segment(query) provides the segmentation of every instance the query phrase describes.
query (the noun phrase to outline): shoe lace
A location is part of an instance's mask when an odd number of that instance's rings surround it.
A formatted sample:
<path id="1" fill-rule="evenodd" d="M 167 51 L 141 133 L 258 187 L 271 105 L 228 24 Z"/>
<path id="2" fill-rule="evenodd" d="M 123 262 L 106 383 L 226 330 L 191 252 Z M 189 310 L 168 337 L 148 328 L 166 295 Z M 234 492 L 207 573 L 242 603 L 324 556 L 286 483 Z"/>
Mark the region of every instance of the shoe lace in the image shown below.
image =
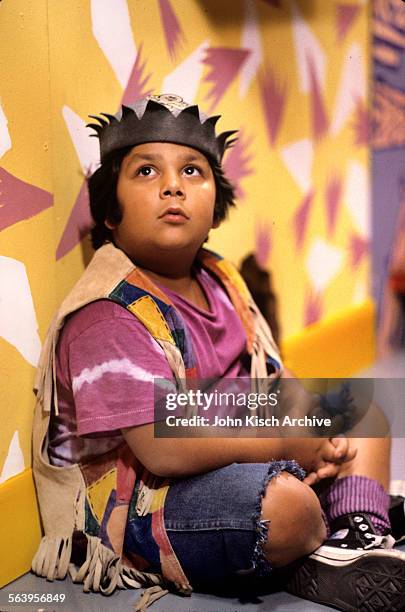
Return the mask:
<path id="1" fill-rule="evenodd" d="M 390 535 L 381 535 L 369 534 L 368 539 L 368 543 L 364 545 L 364 549 L 379 548 L 389 549 L 393 547 L 395 543 L 395 539 Z"/>

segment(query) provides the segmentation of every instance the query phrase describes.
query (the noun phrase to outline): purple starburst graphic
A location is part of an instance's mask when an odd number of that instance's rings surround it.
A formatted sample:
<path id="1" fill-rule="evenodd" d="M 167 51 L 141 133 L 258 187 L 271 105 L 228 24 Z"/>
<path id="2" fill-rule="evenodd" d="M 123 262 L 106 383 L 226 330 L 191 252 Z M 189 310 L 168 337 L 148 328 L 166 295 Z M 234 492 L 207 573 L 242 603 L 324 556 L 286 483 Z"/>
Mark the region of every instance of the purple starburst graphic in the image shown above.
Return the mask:
<path id="1" fill-rule="evenodd" d="M 170 0 L 159 0 L 159 4 L 162 22 L 167 46 L 171 60 L 175 59 L 181 46 L 185 39 L 185 36 L 177 17 L 169 1 Z"/>
<path id="2" fill-rule="evenodd" d="M 328 181 L 326 188 L 325 198 L 326 200 L 326 207 L 327 229 L 328 237 L 331 238 L 335 231 L 338 211 L 342 193 L 342 182 L 339 176 L 333 176 Z"/>
<path id="3" fill-rule="evenodd" d="M 47 191 L 26 182 L 16 177 L 2 168 L 0 168 L 0 230 L 32 217 L 53 205 L 53 195 Z"/>
<path id="4" fill-rule="evenodd" d="M 368 145 L 370 138 L 370 117 L 369 112 L 364 102 L 360 98 L 357 102 L 355 112 L 355 118 L 353 124 L 355 135 L 355 145 L 359 147 Z"/>
<path id="5" fill-rule="evenodd" d="M 229 150 L 224 159 L 223 165 L 226 176 L 230 179 L 231 183 L 236 187 L 236 196 L 240 199 L 244 199 L 245 195 L 245 192 L 242 186 L 242 181 L 245 177 L 254 173 L 251 163 L 254 155 L 248 150 L 254 139 L 245 135 L 241 129 L 238 134 L 238 139 L 233 147 Z"/>
<path id="6" fill-rule="evenodd" d="M 85 181 L 82 185 L 72 210 L 57 248 L 56 255 L 56 260 L 60 259 L 75 247 L 89 232 L 93 224 L 90 212 L 87 185 Z"/>
<path id="7" fill-rule="evenodd" d="M 85 181 L 82 185 L 73 207 L 60 241 L 57 248 L 56 255 L 56 259 L 59 260 L 77 245 L 87 234 L 90 230 L 93 224 L 90 212 L 87 188 Z M 145 88 L 152 74 L 145 75 L 145 71 L 146 61 L 142 61 L 142 43 L 139 47 L 137 55 L 132 71 L 122 98 L 122 104 L 129 104 L 135 100 L 149 95 L 154 90 Z"/>
<path id="8" fill-rule="evenodd" d="M 350 264 L 353 269 L 357 268 L 361 263 L 363 259 L 369 251 L 369 241 L 361 237 L 356 234 L 352 234 L 350 238 L 350 247 L 349 245 L 350 253 Z"/>
<path id="9" fill-rule="evenodd" d="M 328 120 L 322 96 L 317 73 L 315 67 L 314 59 L 310 56 L 307 59 L 309 68 L 311 96 L 310 97 L 312 120 L 312 130 L 314 139 L 318 141 L 327 133 L 328 127 Z"/>
<path id="10" fill-rule="evenodd" d="M 305 327 L 313 324 L 320 320 L 322 315 L 323 307 L 322 300 L 322 296 L 318 293 L 313 291 L 309 291 L 305 297 L 304 308 L 304 325 Z"/>
<path id="11" fill-rule="evenodd" d="M 216 48 L 208 48 L 203 62 L 210 68 L 204 80 L 211 84 L 211 88 L 206 98 L 211 101 L 209 112 L 213 110 L 239 72 L 244 63 L 251 52 L 249 49 L 233 49 L 222 47 Z"/>
<path id="12" fill-rule="evenodd" d="M 136 59 L 129 79 L 122 99 L 122 104 L 126 105 L 138 99 L 143 98 L 151 94 L 153 90 L 145 88 L 152 74 L 145 75 L 146 60 L 142 61 L 142 50 L 143 46 L 142 43 L 139 47 Z"/>
<path id="13" fill-rule="evenodd" d="M 271 234 L 271 227 L 269 223 L 263 222 L 257 222 L 255 229 L 255 258 L 258 264 L 262 269 L 266 269 L 272 245 Z"/>
<path id="14" fill-rule="evenodd" d="M 271 146 L 275 144 L 280 127 L 286 103 L 286 85 L 279 82 L 275 76 L 272 67 L 268 66 L 259 74 L 259 83 L 263 108 L 266 122 L 268 138 Z"/>
<path id="15" fill-rule="evenodd" d="M 293 218 L 293 224 L 295 236 L 295 242 L 297 250 L 301 250 L 305 240 L 310 211 L 311 209 L 315 193 L 312 189 L 303 199 L 300 204 Z"/>
<path id="16" fill-rule="evenodd" d="M 348 31 L 352 25 L 360 11 L 362 7 L 354 5 L 349 4 L 338 4 L 336 8 L 336 25 L 337 39 L 339 43 L 343 41 Z"/>

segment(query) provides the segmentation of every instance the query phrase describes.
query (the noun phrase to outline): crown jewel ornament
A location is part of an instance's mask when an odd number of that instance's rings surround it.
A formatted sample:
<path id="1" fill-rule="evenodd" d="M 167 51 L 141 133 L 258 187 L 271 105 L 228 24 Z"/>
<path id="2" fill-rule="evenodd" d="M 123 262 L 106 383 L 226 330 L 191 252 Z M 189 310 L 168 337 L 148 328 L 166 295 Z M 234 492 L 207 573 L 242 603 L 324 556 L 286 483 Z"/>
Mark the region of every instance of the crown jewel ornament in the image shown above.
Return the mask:
<path id="1" fill-rule="evenodd" d="M 134 146 L 150 142 L 167 142 L 191 147 L 198 150 L 219 164 L 226 149 L 232 146 L 236 140 L 231 138 L 238 130 L 223 132 L 216 137 L 215 127 L 220 115 L 209 117 L 201 113 L 197 105 L 191 105 L 185 102 L 182 97 L 174 94 L 151 95 L 128 106 L 122 105 L 121 110 L 115 115 L 103 113 L 99 116 L 89 115 L 98 122 L 88 124 L 96 133 L 90 135 L 99 137 L 101 163 L 112 151 L 129 146 Z"/>

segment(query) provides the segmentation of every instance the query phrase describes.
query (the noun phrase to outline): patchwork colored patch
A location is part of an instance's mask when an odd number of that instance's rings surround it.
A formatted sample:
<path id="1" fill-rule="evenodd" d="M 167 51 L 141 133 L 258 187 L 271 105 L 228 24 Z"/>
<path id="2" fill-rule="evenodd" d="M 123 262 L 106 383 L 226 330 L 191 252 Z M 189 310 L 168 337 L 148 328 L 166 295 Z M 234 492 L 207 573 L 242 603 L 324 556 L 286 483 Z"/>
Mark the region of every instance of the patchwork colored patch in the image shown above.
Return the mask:
<path id="1" fill-rule="evenodd" d="M 150 563 L 141 556 L 130 551 L 125 551 L 122 556 L 122 561 L 123 565 L 142 571 L 147 571 L 150 567 Z"/>
<path id="2" fill-rule="evenodd" d="M 281 371 L 280 370 L 280 363 L 275 359 L 269 356 L 266 357 L 267 370 L 269 375 L 273 373 Z"/>
<path id="3" fill-rule="evenodd" d="M 191 369 L 195 367 L 195 360 L 191 340 L 187 333 L 186 327 L 181 317 L 170 302 L 153 282 L 138 270 L 134 270 L 126 278 L 115 287 L 108 297 L 130 311 L 142 322 L 156 340 L 161 343 L 165 342 L 178 347 L 181 353 L 186 369 Z M 131 283 L 139 283 L 139 287 Z"/>
<path id="4" fill-rule="evenodd" d="M 136 480 L 136 473 L 132 464 L 133 462 L 133 454 L 127 446 L 128 450 L 119 457 L 117 464 L 117 498 L 120 503 L 129 503 L 131 499 Z"/>
<path id="5" fill-rule="evenodd" d="M 93 513 L 100 524 L 102 521 L 111 492 L 116 489 L 117 473 L 117 469 L 112 469 L 106 473 L 103 477 L 98 480 L 91 485 L 87 487 L 87 496 Z"/>
<path id="6" fill-rule="evenodd" d="M 184 330 L 180 329 L 175 329 L 173 330 L 172 331 L 172 335 L 175 341 L 176 346 L 177 346 L 182 354 L 183 355 L 184 354 L 185 346 L 185 335 Z"/>
<path id="7" fill-rule="evenodd" d="M 136 508 L 138 497 L 140 486 L 140 480 L 137 479 L 135 486 L 133 490 L 129 506 L 128 513 L 128 521 L 135 519 L 138 515 L 137 516 Z"/>
<path id="8" fill-rule="evenodd" d="M 125 534 L 124 546 L 124 550 L 129 551 L 131 556 L 136 555 L 143 558 L 144 550 L 146 550 L 150 563 L 155 566 L 159 567 L 160 563 L 158 546 L 152 535 L 152 513 L 144 516 L 128 521 Z"/>
<path id="9" fill-rule="evenodd" d="M 186 377 L 187 379 L 192 378 L 197 378 L 197 370 L 194 366 L 194 368 L 185 369 Z"/>
<path id="10" fill-rule="evenodd" d="M 163 508 L 160 508 L 152 513 L 152 533 L 155 540 L 159 547 L 160 562 L 163 574 L 169 581 L 174 582 L 178 581 L 180 577 L 180 583 L 184 585 L 188 585 L 188 581 L 181 567 L 179 567 L 177 560 L 173 551 L 164 526 Z"/>
<path id="11" fill-rule="evenodd" d="M 236 288 L 240 293 L 247 304 L 249 300 L 249 294 L 246 286 L 244 282 L 239 274 L 233 265 L 229 262 L 223 259 L 217 263 L 218 268 L 226 274 L 230 281 Z"/>
<path id="12" fill-rule="evenodd" d="M 172 336 L 178 349 L 180 350 L 186 370 L 195 367 L 195 358 L 190 335 L 184 322 L 177 310 L 173 307 L 171 307 L 166 314 L 166 320 L 172 334 Z"/>
<path id="13" fill-rule="evenodd" d="M 155 338 L 165 340 L 174 344 L 174 341 L 170 330 L 164 317 L 151 296 L 145 295 L 127 306 L 128 310 L 134 314 L 145 326 L 153 336 Z"/>
<path id="14" fill-rule="evenodd" d="M 89 487 L 102 478 L 104 474 L 111 470 L 115 467 L 117 459 L 117 454 L 119 454 L 120 448 L 108 452 L 103 455 L 102 459 L 99 463 L 93 462 L 80 466 L 81 471 L 87 487 Z"/>
<path id="15" fill-rule="evenodd" d="M 149 293 L 158 298 L 161 302 L 167 306 L 173 305 L 170 300 L 148 277 L 137 268 L 136 268 L 126 277 L 125 281 L 131 285 L 142 290 L 147 294 Z M 159 306 L 164 312 L 164 310 L 160 305 L 159 301 Z"/>
<path id="16" fill-rule="evenodd" d="M 201 249 L 199 253 L 198 254 L 199 259 L 203 262 L 211 260 L 211 261 L 216 262 L 222 261 L 224 259 L 222 256 L 215 252 L 207 249 Z"/>
<path id="17" fill-rule="evenodd" d="M 94 536 L 98 536 L 100 528 L 100 526 L 93 514 L 92 510 L 88 502 L 87 497 L 85 500 L 85 532 L 90 535 Z"/>
<path id="18" fill-rule="evenodd" d="M 159 509 L 164 507 L 165 500 L 167 493 L 169 489 L 169 486 L 163 486 L 155 491 L 152 502 L 150 511 L 153 513 Z"/>
<path id="19" fill-rule="evenodd" d="M 164 316 L 171 306 L 160 299 L 155 294 L 159 293 L 156 287 L 156 291 L 136 286 L 124 280 L 115 287 L 108 297 L 114 301 L 127 308 L 132 303 L 145 296 L 152 294 L 152 298 L 156 303 L 158 307 L 162 312 Z"/>
<path id="20" fill-rule="evenodd" d="M 113 511 L 117 505 L 116 495 L 116 491 L 112 490 L 108 499 L 103 518 L 100 527 L 99 536 L 102 541 L 104 545 L 113 550 L 112 544 L 109 538 L 108 530 L 107 530 L 111 515 Z"/>
<path id="21" fill-rule="evenodd" d="M 116 554 L 121 555 L 123 550 L 125 529 L 128 509 L 128 505 L 118 505 L 113 508 L 106 526 L 107 535 L 113 549 Z"/>

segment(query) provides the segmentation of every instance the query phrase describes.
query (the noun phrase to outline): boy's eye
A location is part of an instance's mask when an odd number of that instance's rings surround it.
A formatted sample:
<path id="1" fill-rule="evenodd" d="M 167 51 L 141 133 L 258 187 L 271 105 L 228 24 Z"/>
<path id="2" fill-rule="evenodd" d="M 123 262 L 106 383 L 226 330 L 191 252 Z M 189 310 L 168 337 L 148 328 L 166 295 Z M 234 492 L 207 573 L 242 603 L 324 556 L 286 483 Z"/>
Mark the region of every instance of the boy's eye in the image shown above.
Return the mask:
<path id="1" fill-rule="evenodd" d="M 184 169 L 184 173 L 189 176 L 196 176 L 201 174 L 200 170 L 196 166 L 190 165 L 192 166 L 188 166 Z"/>
<path id="2" fill-rule="evenodd" d="M 137 175 L 146 176 L 151 176 L 155 172 L 153 168 L 150 166 L 143 166 L 137 170 Z"/>

